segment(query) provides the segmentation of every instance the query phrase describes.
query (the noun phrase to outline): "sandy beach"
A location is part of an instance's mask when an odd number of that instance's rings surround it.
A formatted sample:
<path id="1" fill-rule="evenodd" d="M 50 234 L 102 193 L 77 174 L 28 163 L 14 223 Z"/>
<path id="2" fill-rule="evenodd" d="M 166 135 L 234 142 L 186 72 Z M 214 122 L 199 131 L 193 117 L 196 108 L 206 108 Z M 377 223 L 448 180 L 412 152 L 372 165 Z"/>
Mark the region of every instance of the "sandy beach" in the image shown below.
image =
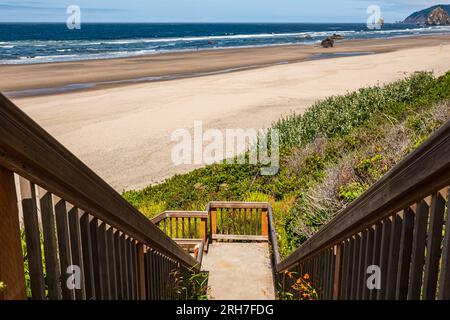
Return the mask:
<path id="1" fill-rule="evenodd" d="M 0 66 L 0 92 L 55 87 L 90 82 L 103 82 L 168 75 L 193 75 L 201 73 L 218 73 L 203 76 L 164 81 L 134 83 L 104 84 L 85 90 L 56 94 L 11 99 L 21 108 L 110 184 L 118 191 L 139 188 L 158 182 L 175 174 L 192 170 L 196 165 L 175 166 L 170 159 L 174 143 L 170 141 L 171 132 L 181 128 L 192 129 L 195 120 L 202 120 L 204 128 L 265 128 L 282 116 L 292 112 L 301 113 L 316 100 L 335 94 L 341 94 L 364 86 L 393 81 L 415 71 L 433 71 L 438 75 L 450 70 L 450 35 L 384 40 L 363 40 L 338 43 L 334 49 L 326 50 L 318 47 L 294 46 L 221 50 L 186 53 L 178 53 L 122 59 L 31 65 Z M 377 54 L 348 56 L 339 55 L 332 59 L 332 53 L 376 53 Z"/>

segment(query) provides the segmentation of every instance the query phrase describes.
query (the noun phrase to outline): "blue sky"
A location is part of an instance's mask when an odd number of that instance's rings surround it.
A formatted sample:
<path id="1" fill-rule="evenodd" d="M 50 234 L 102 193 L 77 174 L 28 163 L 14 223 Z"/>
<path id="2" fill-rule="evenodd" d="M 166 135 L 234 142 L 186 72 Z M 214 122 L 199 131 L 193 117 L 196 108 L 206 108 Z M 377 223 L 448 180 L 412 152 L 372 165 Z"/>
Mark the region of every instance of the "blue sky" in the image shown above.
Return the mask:
<path id="1" fill-rule="evenodd" d="M 366 9 L 369 5 L 375 4 L 381 6 L 383 18 L 387 21 L 392 22 L 403 19 L 411 13 L 435 4 L 449 3 L 449 1 L 417 0 L 302 0 L 125 0 L 0 0 L 0 22 L 65 22 L 67 18 L 66 9 L 68 5 L 78 5 L 82 9 L 82 22 L 360 22 L 365 23 L 367 18 Z"/>

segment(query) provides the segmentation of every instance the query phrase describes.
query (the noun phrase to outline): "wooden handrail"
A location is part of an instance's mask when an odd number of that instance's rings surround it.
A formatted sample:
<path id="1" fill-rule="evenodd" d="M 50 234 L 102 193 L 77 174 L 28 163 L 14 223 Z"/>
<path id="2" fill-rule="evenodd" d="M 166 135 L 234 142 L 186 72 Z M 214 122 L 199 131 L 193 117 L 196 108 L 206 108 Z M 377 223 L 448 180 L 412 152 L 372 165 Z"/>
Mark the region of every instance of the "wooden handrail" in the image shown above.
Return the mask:
<path id="1" fill-rule="evenodd" d="M 269 204 L 268 213 L 269 237 L 273 252 L 272 254 L 273 256 L 273 265 L 275 270 L 276 270 L 276 266 L 280 263 L 281 259 L 279 250 L 279 246 L 277 237 L 276 233 L 274 216 L 272 207 Z"/>
<path id="2" fill-rule="evenodd" d="M 217 201 L 213 201 L 209 203 L 209 207 L 210 209 L 219 208 L 223 208 L 250 209 L 266 209 L 269 207 L 269 203 L 265 202 L 235 202 Z"/>
<path id="3" fill-rule="evenodd" d="M 22 206 L 29 219 L 24 221 L 27 233 L 27 243 L 29 248 L 37 248 L 39 240 L 39 231 L 36 207 L 38 200 L 45 206 L 46 214 L 53 219 L 53 210 L 56 210 L 56 217 L 62 217 L 58 230 L 62 237 L 59 245 L 73 252 L 69 259 L 82 268 L 81 254 L 90 254 L 83 259 L 98 259 L 95 255 L 81 250 L 80 235 L 90 228 L 103 240 L 97 243 L 93 238 L 92 244 L 100 254 L 104 253 L 105 241 L 116 241 L 118 246 L 129 246 L 129 249 L 123 248 L 138 265 L 139 275 L 132 285 L 138 284 L 141 297 L 145 296 L 144 288 L 145 284 L 144 274 L 145 260 L 150 255 L 161 262 L 165 267 L 178 265 L 191 270 L 200 270 L 197 261 L 126 201 L 111 187 L 23 112 L 4 96 L 0 94 L 0 169 L 21 175 Z M 37 272 L 31 283 L 34 283 L 33 298 L 43 299 L 43 277 L 40 265 L 41 250 L 36 249 L 36 256 L 32 256 L 33 272 Z M 57 254 L 54 248 L 54 231 L 45 230 L 51 242 L 44 241 L 44 245 L 52 245 L 52 256 Z M 114 263 L 112 254 L 107 257 L 99 257 L 106 263 Z M 77 300 L 85 298 L 84 288 L 76 295 Z M 91 238 L 86 238 L 82 244 L 87 246 Z M 36 194 L 36 186 L 39 186 L 43 193 Z M 98 293 L 102 297 L 108 297 L 109 293 Z M 67 268 L 63 260 L 61 256 L 61 267 Z M 63 298 L 74 298 L 70 294 L 65 296 L 63 291 Z M 69 248 L 68 237 L 73 238 Z M 67 218 L 71 219 L 67 231 Z M 137 298 L 134 292 L 129 298 Z M 112 279 L 111 286 L 117 284 Z M 111 277 L 116 276 L 111 270 Z M 112 293 L 117 288 L 111 287 Z M 54 199 L 55 207 L 51 206 Z"/>
<path id="4" fill-rule="evenodd" d="M 208 217 L 208 212 L 206 211 L 165 211 L 152 218 L 151 221 L 152 223 L 157 224 L 163 220 L 167 218 L 194 218 L 207 219 Z"/>
<path id="5" fill-rule="evenodd" d="M 368 227 L 388 216 L 413 204 L 417 201 L 442 188 L 449 185 L 450 181 L 450 122 L 448 122 L 438 130 L 418 148 L 399 163 L 360 197 L 338 214 L 312 237 L 287 258 L 279 263 L 276 268 L 278 272 L 286 270 L 326 248 L 331 246 Z"/>
<path id="6" fill-rule="evenodd" d="M 127 202 L 111 187 L 16 106 L 0 93 L 0 165 L 39 185 L 52 193 L 113 226 L 122 230 L 143 243 L 148 244 L 165 252 L 171 257 L 181 261 L 192 268 L 197 262 L 188 255 L 173 241 L 157 228 L 143 215 Z"/>

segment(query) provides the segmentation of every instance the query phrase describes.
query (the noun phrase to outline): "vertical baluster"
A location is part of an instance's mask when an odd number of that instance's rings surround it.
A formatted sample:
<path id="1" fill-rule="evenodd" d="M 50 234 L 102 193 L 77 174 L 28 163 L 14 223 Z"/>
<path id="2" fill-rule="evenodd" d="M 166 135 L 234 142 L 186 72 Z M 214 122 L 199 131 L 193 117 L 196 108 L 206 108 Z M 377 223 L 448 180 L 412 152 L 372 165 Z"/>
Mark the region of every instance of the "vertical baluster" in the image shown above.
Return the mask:
<path id="1" fill-rule="evenodd" d="M 447 199 L 447 210 L 445 228 L 445 235 L 443 245 L 443 252 L 441 265 L 441 269 L 439 289 L 438 300 L 450 300 L 450 211 L 450 187 L 449 189 Z"/>
<path id="2" fill-rule="evenodd" d="M 106 236 L 106 224 L 102 221 L 98 229 L 98 244 L 99 264 L 100 268 L 99 272 L 102 279 L 102 299 L 107 300 L 111 299 L 110 273 L 110 269 L 108 256 L 107 251 L 108 253 L 108 244 Z"/>
<path id="3" fill-rule="evenodd" d="M 396 288 L 397 274 L 398 270 L 399 254 L 401 235 L 403 218 L 400 214 L 396 214 L 393 219 L 390 247 L 389 254 L 388 270 L 387 281 L 387 286 L 386 299 L 390 300 L 395 299 Z"/>
<path id="4" fill-rule="evenodd" d="M 127 237 L 126 247 L 128 259 L 128 277 L 130 293 L 130 300 L 135 300 L 135 292 L 134 271 L 134 266 L 132 248 L 132 241 L 131 237 Z"/>
<path id="5" fill-rule="evenodd" d="M 99 222 L 97 218 L 93 218 L 90 222 L 90 232 L 92 252 L 92 261 L 95 283 L 94 281 L 95 294 L 95 298 L 99 300 L 105 298 L 103 297 L 104 291 L 104 286 L 103 279 L 100 272 L 101 266 L 99 255 L 100 248 L 99 245 L 98 236 Z"/>
<path id="6" fill-rule="evenodd" d="M 56 228 L 54 214 L 52 196 L 49 192 L 39 187 L 39 194 L 41 213 L 43 234 L 44 246 L 44 251 L 47 275 L 48 298 L 51 300 L 59 300 L 62 298 L 61 294 L 60 273 L 59 260 L 58 262 L 57 251 Z"/>
<path id="7" fill-rule="evenodd" d="M 408 289 L 408 300 L 416 300 L 420 299 L 421 293 L 423 275 L 424 259 L 425 255 L 426 235 L 428 223 L 429 207 L 427 203 L 423 200 L 417 204 L 416 215 L 414 225 L 412 255 L 409 286 Z"/>
<path id="8" fill-rule="evenodd" d="M 373 254 L 372 265 L 378 266 L 382 265 L 380 263 L 381 248 L 382 230 L 382 225 L 383 224 L 379 223 L 375 225 L 374 242 L 374 249 Z M 370 294 L 370 299 L 372 300 L 376 300 L 377 298 L 377 291 L 379 290 L 373 289 Z"/>
<path id="9" fill-rule="evenodd" d="M 79 212 L 78 208 L 74 207 L 70 209 L 68 214 L 69 220 L 69 229 L 70 239 L 72 258 L 72 263 L 75 267 L 79 268 L 80 274 L 80 287 L 75 289 L 75 296 L 77 300 L 85 300 L 86 298 L 85 292 L 84 269 L 82 251 L 81 241 L 80 220 Z"/>
<path id="10" fill-rule="evenodd" d="M 135 300 L 139 300 L 140 299 L 139 292 L 139 276 L 138 271 L 139 273 L 138 264 L 138 259 L 137 242 L 135 239 L 132 243 L 133 266 L 134 274 L 134 278 L 133 280 L 135 284 Z"/>
<path id="11" fill-rule="evenodd" d="M 40 239 L 39 224 L 37 212 L 37 207 L 35 185 L 20 177 L 20 183 L 22 199 L 23 216 L 25 229 L 28 263 L 30 276 L 32 299 L 37 300 L 41 300 L 45 299 L 45 292 L 44 275 L 42 261 L 41 243 Z"/>
<path id="12" fill-rule="evenodd" d="M 71 300 L 75 299 L 74 291 L 67 286 L 67 282 L 68 276 L 67 270 L 70 265 L 72 265 L 72 259 L 70 246 L 68 220 L 67 210 L 65 201 L 61 199 L 55 197 L 55 212 L 57 231 L 57 236 L 58 242 L 60 263 L 61 273 L 61 282 L 62 296 L 64 300 Z"/>
<path id="13" fill-rule="evenodd" d="M 364 267 L 362 271 L 362 297 L 360 297 L 364 300 L 369 300 L 370 298 L 370 292 L 367 286 L 366 279 L 367 270 L 370 265 L 372 265 L 373 252 L 374 248 L 374 242 L 375 232 L 374 227 L 372 227 L 368 229 L 367 234 L 364 263 Z"/>
<path id="14" fill-rule="evenodd" d="M 186 237 L 185 230 L 185 220 L 182 216 L 181 220 L 181 224 L 182 228 L 181 238 L 185 239 L 184 238 L 189 238 L 187 237 Z"/>
<path id="15" fill-rule="evenodd" d="M 329 281 L 330 285 L 329 292 L 329 298 L 331 301 L 334 297 L 333 298 L 334 290 L 335 278 L 336 260 L 335 251 L 334 253 L 335 247 L 333 247 L 329 249 L 330 259 L 330 270 Z"/>
<path id="16" fill-rule="evenodd" d="M 245 235 L 246 233 L 246 225 L 245 210 L 246 209 L 242 208 L 240 210 L 240 233 L 241 235 Z"/>
<path id="17" fill-rule="evenodd" d="M 11 300 L 24 300 L 26 297 L 26 290 L 24 272 L 24 263 L 20 233 L 19 211 L 14 176 L 12 172 L 0 166 L 0 249 L 0 278 L 7 286 L 0 294 L 0 299 Z"/>
<path id="18" fill-rule="evenodd" d="M 122 275 L 123 279 L 122 281 L 123 285 L 123 289 L 124 295 L 123 299 L 130 300 L 131 295 L 130 292 L 129 270 L 128 254 L 127 245 L 127 237 L 123 232 L 120 237 L 121 246 L 122 268 Z"/>
<path id="19" fill-rule="evenodd" d="M 108 249 L 107 255 L 108 257 L 109 271 L 110 287 L 111 295 L 110 299 L 113 300 L 118 300 L 117 283 L 116 258 L 116 250 L 114 240 L 114 231 L 113 227 L 109 227 L 109 228 L 106 232 L 107 243 Z"/>
<path id="20" fill-rule="evenodd" d="M 323 277 L 324 279 L 323 284 L 321 300 L 329 300 L 328 294 L 329 282 L 329 274 L 330 264 L 328 251 L 327 248 L 324 252 L 324 270 Z"/>
<path id="21" fill-rule="evenodd" d="M 349 241 L 345 241 L 343 245 L 343 258 L 342 269 L 341 290 L 340 295 L 341 299 L 345 300 L 349 298 L 347 296 L 349 285 L 349 275 L 350 267 L 349 269 L 350 261 L 350 245 Z"/>
<path id="22" fill-rule="evenodd" d="M 253 225 L 252 218 L 252 214 L 251 209 L 246 209 L 246 213 L 249 224 L 249 229 L 247 235 L 252 235 Z"/>
<path id="23" fill-rule="evenodd" d="M 153 272 L 152 276 L 153 282 L 152 288 L 153 292 L 153 298 L 154 300 L 158 300 L 159 298 L 158 278 L 157 259 L 157 253 L 154 249 L 152 252 L 152 268 Z"/>
<path id="24" fill-rule="evenodd" d="M 412 245 L 414 222 L 414 212 L 410 208 L 404 209 L 404 216 L 400 244 L 400 253 L 397 276 L 396 295 L 396 300 L 405 300 L 407 299 L 410 268 L 412 249 Z"/>
<path id="25" fill-rule="evenodd" d="M 191 219 L 189 216 L 187 220 L 188 222 L 188 239 L 191 239 L 195 237 L 192 237 L 191 228 Z"/>
<path id="26" fill-rule="evenodd" d="M 352 269 L 352 284 L 349 299 L 354 300 L 356 299 L 357 295 L 356 296 L 358 286 L 358 282 L 359 260 L 360 251 L 361 243 L 361 237 L 358 233 L 353 240 L 355 241 L 353 254 Z"/>
<path id="27" fill-rule="evenodd" d="M 119 230 L 115 230 L 113 237 L 114 242 L 115 254 L 116 277 L 117 283 L 117 299 L 121 299 L 120 300 L 124 299 L 124 290 L 123 277 L 124 279 L 123 272 L 123 260 L 121 243 L 120 232 Z"/>
<path id="28" fill-rule="evenodd" d="M 366 273 L 364 269 L 365 257 L 365 252 L 367 240 L 367 232 L 365 229 L 361 234 L 361 239 L 359 257 L 358 270 L 358 274 L 357 278 L 358 280 L 357 285 L 356 300 L 361 300 L 362 298 L 363 287 L 366 285 L 365 276 Z"/>
<path id="29" fill-rule="evenodd" d="M 389 256 L 389 249 L 391 233 L 391 218 L 388 218 L 383 221 L 382 231 L 380 260 L 381 278 L 381 287 L 379 291 L 378 289 L 377 296 L 377 300 L 384 300 L 386 295 L 388 262 Z"/>
<path id="30" fill-rule="evenodd" d="M 91 218 L 89 214 L 85 212 L 81 217 L 80 222 L 81 239 L 83 259 L 84 273 L 85 280 L 86 300 L 96 299 L 95 290 L 95 283 L 94 268 L 92 246 L 91 247 L 92 242 L 90 228 L 90 222 Z"/>
<path id="31" fill-rule="evenodd" d="M 146 287 L 145 282 L 146 284 L 145 267 L 145 248 L 143 244 L 139 243 L 137 245 L 137 267 L 138 273 L 137 271 L 138 276 L 139 298 L 141 300 L 145 300 L 146 298 Z"/>
<path id="32" fill-rule="evenodd" d="M 426 300 L 432 300 L 436 299 L 436 294 L 440 259 L 441 255 L 441 247 L 443 226 L 445 207 L 445 200 L 439 191 L 432 196 L 431 211 L 429 233 L 427 243 L 427 253 L 425 265 L 424 279 L 423 298 Z"/>
<path id="33" fill-rule="evenodd" d="M 217 209 L 213 208 L 211 208 L 210 211 L 210 221 L 211 237 L 214 237 L 217 233 Z"/>
<path id="34" fill-rule="evenodd" d="M 341 277 L 342 271 L 341 273 L 342 263 L 342 243 L 335 245 L 335 264 L 333 280 L 333 300 L 339 300 L 340 293 Z"/>

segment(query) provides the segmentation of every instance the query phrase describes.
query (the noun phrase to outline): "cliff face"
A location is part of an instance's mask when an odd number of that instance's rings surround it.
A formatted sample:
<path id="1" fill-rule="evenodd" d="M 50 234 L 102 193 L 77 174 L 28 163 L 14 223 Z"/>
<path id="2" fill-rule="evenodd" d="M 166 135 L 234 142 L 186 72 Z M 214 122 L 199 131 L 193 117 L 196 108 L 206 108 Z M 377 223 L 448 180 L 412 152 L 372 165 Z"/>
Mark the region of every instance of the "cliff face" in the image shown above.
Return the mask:
<path id="1" fill-rule="evenodd" d="M 435 9 L 440 8 L 446 12 L 448 14 L 450 14 L 450 5 L 438 5 L 419 11 L 416 12 L 407 17 L 403 22 L 403 23 L 414 24 L 421 24 L 423 25 L 427 23 L 427 19 L 430 15 Z"/>
<path id="2" fill-rule="evenodd" d="M 443 9 L 441 7 L 437 7 L 439 8 L 434 9 L 427 18 L 426 21 L 426 25 L 432 26 L 449 25 L 450 25 L 450 17 L 448 13 Z"/>

